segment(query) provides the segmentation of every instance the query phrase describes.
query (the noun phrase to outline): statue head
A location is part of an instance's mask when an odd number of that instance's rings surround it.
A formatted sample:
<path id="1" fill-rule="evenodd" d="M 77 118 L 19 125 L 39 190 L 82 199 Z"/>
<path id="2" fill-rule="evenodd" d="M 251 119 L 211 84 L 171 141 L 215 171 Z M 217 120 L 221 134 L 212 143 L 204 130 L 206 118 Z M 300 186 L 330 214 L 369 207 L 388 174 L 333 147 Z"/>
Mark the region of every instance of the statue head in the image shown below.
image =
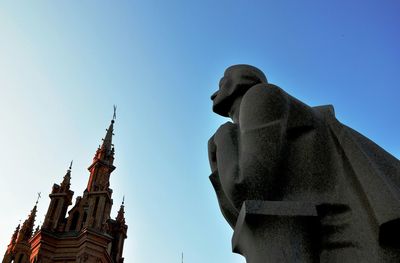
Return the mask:
<path id="1" fill-rule="evenodd" d="M 235 100 L 241 97 L 245 94 L 248 89 L 257 84 L 262 83 L 267 83 L 267 79 L 263 72 L 257 68 L 253 66 L 242 64 L 229 66 L 225 71 L 224 75 L 221 79 L 219 83 L 219 90 L 212 95 L 211 99 L 213 102 L 213 111 L 218 114 L 223 116 L 228 117 Z"/>

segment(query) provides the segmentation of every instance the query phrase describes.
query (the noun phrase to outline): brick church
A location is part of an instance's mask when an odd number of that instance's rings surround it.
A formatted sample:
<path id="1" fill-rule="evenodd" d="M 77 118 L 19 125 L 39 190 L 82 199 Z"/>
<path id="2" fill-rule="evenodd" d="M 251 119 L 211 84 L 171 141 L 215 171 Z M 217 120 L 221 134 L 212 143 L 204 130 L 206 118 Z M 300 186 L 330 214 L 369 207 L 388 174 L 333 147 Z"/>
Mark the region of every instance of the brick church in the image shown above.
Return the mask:
<path id="1" fill-rule="evenodd" d="M 123 201 L 115 219 L 110 217 L 113 202 L 112 197 L 113 190 L 109 188 L 109 178 L 115 168 L 113 164 L 114 158 L 114 145 L 112 144 L 113 128 L 115 117 L 115 113 L 101 146 L 97 150 L 92 163 L 88 169 L 90 173 L 87 187 L 82 196 L 78 196 L 73 207 L 67 211 L 71 203 L 74 192 L 70 190 L 71 172 L 71 165 L 67 171 L 60 185 L 54 184 L 49 196 L 51 200 L 42 226 L 34 229 L 34 225 L 37 209 L 37 202 L 22 226 L 18 225 L 8 246 L 2 262 L 7 263 L 13 262 L 18 263 L 78 262 L 97 263 L 121 263 L 125 261 L 122 257 L 124 242 L 127 237 L 127 228 L 124 215 L 124 203 Z"/>

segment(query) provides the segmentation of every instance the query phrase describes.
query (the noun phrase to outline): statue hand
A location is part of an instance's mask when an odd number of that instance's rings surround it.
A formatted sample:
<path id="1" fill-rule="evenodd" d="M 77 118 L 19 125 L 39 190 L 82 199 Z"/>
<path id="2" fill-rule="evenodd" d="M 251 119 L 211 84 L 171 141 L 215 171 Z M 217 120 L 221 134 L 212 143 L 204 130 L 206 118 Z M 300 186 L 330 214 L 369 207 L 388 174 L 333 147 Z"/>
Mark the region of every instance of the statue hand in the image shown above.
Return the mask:
<path id="1" fill-rule="evenodd" d="M 216 141 L 220 142 L 219 143 L 219 144 L 226 145 L 223 141 L 233 136 L 233 134 L 236 139 L 237 130 L 238 126 L 237 125 L 230 122 L 227 122 L 219 127 L 219 128 L 213 136 L 209 139 L 208 144 L 208 153 L 211 170 L 213 172 L 218 170 L 217 163 L 217 145 Z"/>
<path id="2" fill-rule="evenodd" d="M 217 157 L 216 159 L 217 148 L 214 139 L 214 135 L 209 139 L 208 144 L 208 152 L 210 167 L 212 172 L 214 172 L 218 170 L 217 165 Z"/>
<path id="3" fill-rule="evenodd" d="M 237 135 L 238 125 L 228 121 L 229 122 L 227 122 L 220 126 L 213 137 L 215 137 L 215 141 L 219 141 L 225 137 L 232 137 L 233 134 L 237 139 L 236 133 Z"/>
<path id="4" fill-rule="evenodd" d="M 239 125 L 229 122 L 227 122 L 219 127 L 214 136 L 214 142 L 216 146 L 216 150 L 217 170 L 219 175 L 221 186 L 227 198 L 232 204 L 236 205 L 240 205 L 241 200 L 239 194 L 242 187 L 241 182 L 241 178 L 239 166 L 239 143 L 238 139 L 239 133 Z"/>

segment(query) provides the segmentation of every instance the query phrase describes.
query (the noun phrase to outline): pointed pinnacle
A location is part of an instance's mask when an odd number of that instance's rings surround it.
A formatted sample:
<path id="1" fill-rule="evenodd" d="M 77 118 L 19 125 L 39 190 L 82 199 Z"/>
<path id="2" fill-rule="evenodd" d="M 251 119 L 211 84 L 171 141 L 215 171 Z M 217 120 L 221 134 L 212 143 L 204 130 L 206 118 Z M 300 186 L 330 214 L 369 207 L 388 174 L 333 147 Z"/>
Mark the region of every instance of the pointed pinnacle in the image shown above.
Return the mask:
<path id="1" fill-rule="evenodd" d="M 18 236 L 17 241 L 18 242 L 22 240 L 29 240 L 30 237 L 31 239 L 32 234 L 37 211 L 37 205 L 35 205 L 31 211 L 31 212 L 28 217 L 24 222 L 20 230 L 20 232 Z"/>
<path id="2" fill-rule="evenodd" d="M 38 195 L 35 206 L 37 206 L 38 203 L 40 198 L 41 198 L 41 192 L 36 193 L 38 194 Z"/>
<path id="3" fill-rule="evenodd" d="M 15 243 L 19 233 L 20 229 L 20 225 L 19 223 L 15 230 L 12 236 L 10 244 L 11 243 Z"/>

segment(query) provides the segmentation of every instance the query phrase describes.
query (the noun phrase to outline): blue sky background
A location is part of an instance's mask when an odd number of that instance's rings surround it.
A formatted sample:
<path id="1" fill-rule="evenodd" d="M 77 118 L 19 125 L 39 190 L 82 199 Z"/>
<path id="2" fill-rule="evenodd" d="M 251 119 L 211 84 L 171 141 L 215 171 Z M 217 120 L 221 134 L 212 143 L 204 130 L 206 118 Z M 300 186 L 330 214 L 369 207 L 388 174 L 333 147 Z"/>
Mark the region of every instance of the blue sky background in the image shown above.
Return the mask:
<path id="1" fill-rule="evenodd" d="M 179 262 L 182 250 L 187 263 L 221 262 L 244 263 L 243 257 L 231 253 L 230 240 L 232 232 L 220 213 L 212 187 L 208 180 L 209 171 L 206 146 L 208 139 L 225 119 L 212 113 L 210 95 L 217 89 L 218 81 L 227 66 L 239 63 L 253 64 L 263 70 L 270 81 L 310 105 L 333 104 L 340 120 L 369 137 L 398 158 L 400 154 L 399 126 L 400 24 L 400 3 L 392 0 L 336 1 L 277 1 L 245 0 L 159 1 L 154 0 L 128 1 L 60 1 L 1 1 L 0 6 L 0 136 L 2 140 L 0 154 L 0 212 L 0 250 L 4 251 L 19 220 L 24 220 L 34 204 L 37 192 L 43 192 L 36 223 L 42 222 L 49 202 L 48 194 L 53 183 L 60 183 L 69 163 L 73 158 L 72 187 L 76 196 L 81 195 L 88 180 L 87 170 L 112 116 L 112 104 L 118 104 L 114 141 L 116 150 L 116 169 L 111 178 L 111 186 L 114 190 L 113 218 L 125 193 L 126 197 L 126 215 L 129 228 L 124 255 L 127 263 L 142 262 L 166 263 Z"/>

